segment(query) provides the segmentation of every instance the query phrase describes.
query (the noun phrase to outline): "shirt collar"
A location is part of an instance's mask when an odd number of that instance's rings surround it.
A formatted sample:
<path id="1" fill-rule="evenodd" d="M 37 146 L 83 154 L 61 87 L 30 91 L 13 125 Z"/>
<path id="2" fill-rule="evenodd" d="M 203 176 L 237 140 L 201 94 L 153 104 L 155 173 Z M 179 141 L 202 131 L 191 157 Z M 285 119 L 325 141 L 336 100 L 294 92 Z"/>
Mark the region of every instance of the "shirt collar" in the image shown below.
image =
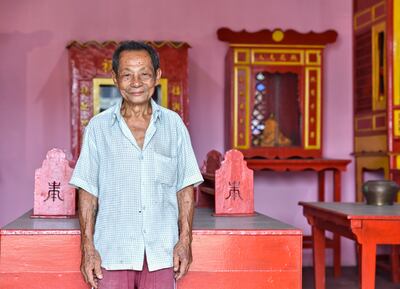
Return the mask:
<path id="1" fill-rule="evenodd" d="M 112 120 L 112 125 L 114 125 L 116 121 L 120 121 L 122 117 L 121 113 L 122 97 L 121 97 L 115 105 L 113 109 Z M 161 118 L 161 110 L 159 105 L 152 99 L 151 100 L 152 114 L 152 118 L 155 122 L 156 121 Z"/>

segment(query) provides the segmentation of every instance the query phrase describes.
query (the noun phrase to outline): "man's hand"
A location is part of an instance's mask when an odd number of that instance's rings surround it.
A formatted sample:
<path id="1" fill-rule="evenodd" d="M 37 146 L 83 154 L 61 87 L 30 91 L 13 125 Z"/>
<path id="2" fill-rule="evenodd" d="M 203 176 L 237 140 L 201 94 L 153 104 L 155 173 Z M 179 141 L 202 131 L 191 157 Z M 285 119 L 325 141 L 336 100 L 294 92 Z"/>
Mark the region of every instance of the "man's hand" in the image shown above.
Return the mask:
<path id="1" fill-rule="evenodd" d="M 101 258 L 98 252 L 93 248 L 89 248 L 91 249 L 83 249 L 82 253 L 81 268 L 81 272 L 85 280 L 85 282 L 90 284 L 93 288 L 97 288 L 98 283 L 98 279 L 102 279 L 103 278 L 101 268 Z"/>
<path id="2" fill-rule="evenodd" d="M 80 188 L 79 193 L 79 203 L 78 212 L 80 224 L 81 232 L 81 250 L 82 254 L 81 265 L 81 271 L 84 278 L 86 282 L 90 284 L 93 288 L 97 288 L 97 279 L 102 279 L 101 262 L 101 258 L 99 254 L 96 250 L 93 244 L 93 239 L 95 223 L 97 212 L 98 203 L 97 198 L 88 192 Z"/>
<path id="3" fill-rule="evenodd" d="M 192 261 L 191 240 L 192 242 L 192 228 L 194 209 L 194 197 L 193 186 L 188 186 L 177 192 L 178 205 L 179 211 L 178 223 L 179 227 L 179 240 L 174 248 L 173 255 L 173 262 L 175 275 L 175 279 L 178 280 L 182 278 L 187 272 Z"/>
<path id="4" fill-rule="evenodd" d="M 179 240 L 177 244 L 175 245 L 173 255 L 173 261 L 174 267 L 173 267 L 175 274 L 175 279 L 178 280 L 182 278 L 187 272 L 192 261 L 192 259 L 191 244 L 189 240 L 185 241 Z"/>

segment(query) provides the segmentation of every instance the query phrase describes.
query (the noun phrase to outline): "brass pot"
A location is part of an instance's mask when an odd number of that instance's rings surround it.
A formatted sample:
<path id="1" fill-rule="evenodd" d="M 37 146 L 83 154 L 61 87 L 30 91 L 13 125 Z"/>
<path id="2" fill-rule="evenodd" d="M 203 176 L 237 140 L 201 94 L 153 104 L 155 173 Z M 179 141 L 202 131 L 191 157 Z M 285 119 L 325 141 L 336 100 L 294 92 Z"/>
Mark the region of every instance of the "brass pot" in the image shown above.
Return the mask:
<path id="1" fill-rule="evenodd" d="M 387 180 L 374 180 L 372 181 L 368 181 L 363 184 L 362 188 L 363 194 L 365 198 L 368 205 L 379 205 L 377 206 L 386 205 L 393 205 L 398 191 L 399 187 L 395 182 Z"/>

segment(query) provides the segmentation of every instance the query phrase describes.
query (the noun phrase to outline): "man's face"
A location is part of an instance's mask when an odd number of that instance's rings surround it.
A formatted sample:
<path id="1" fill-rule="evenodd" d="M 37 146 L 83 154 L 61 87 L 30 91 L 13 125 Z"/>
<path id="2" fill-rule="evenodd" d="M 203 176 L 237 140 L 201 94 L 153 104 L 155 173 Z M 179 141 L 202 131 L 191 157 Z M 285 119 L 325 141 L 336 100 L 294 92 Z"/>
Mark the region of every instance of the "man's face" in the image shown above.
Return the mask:
<path id="1" fill-rule="evenodd" d="M 125 51 L 120 54 L 118 76 L 113 71 L 113 78 L 114 82 L 119 89 L 124 100 L 131 104 L 141 105 L 147 103 L 153 95 L 155 88 L 159 83 L 161 75 L 161 70 L 159 69 L 155 72 L 153 68 L 150 56 L 147 51 L 142 50 L 138 51 Z"/>

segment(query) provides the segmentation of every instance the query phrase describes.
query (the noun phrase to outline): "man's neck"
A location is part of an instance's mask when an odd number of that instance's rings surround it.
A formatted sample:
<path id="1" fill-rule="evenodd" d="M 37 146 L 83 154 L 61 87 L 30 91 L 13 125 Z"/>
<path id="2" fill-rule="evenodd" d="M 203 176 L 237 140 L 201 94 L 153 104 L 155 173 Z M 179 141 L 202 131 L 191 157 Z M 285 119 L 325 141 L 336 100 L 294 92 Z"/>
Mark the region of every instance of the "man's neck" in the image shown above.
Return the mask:
<path id="1" fill-rule="evenodd" d="M 123 100 L 121 107 L 121 114 L 125 119 L 136 118 L 148 118 L 152 113 L 151 99 L 147 103 L 141 104 L 132 104 L 125 100 Z"/>

